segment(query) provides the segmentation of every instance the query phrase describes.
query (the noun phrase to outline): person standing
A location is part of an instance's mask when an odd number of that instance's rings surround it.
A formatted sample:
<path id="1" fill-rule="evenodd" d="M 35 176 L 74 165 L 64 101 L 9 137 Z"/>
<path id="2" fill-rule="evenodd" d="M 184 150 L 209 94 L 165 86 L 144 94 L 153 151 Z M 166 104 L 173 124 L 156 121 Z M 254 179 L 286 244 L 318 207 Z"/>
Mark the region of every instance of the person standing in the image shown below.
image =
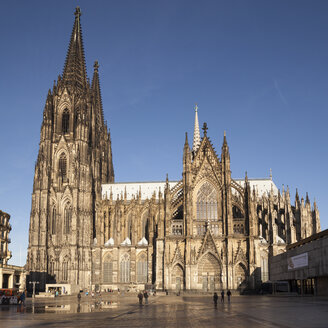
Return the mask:
<path id="1" fill-rule="evenodd" d="M 146 290 L 144 291 L 144 295 L 143 295 L 145 299 L 145 303 L 147 306 L 148 302 L 148 296 L 149 296 Z"/>
<path id="2" fill-rule="evenodd" d="M 218 297 L 217 293 L 215 292 L 213 296 L 213 300 L 215 308 L 217 307 Z"/>
<path id="3" fill-rule="evenodd" d="M 228 303 L 230 303 L 231 292 L 229 289 L 227 292 L 228 299 Z"/>
<path id="4" fill-rule="evenodd" d="M 138 293 L 139 305 L 142 305 L 143 301 L 143 295 L 141 291 Z"/>
<path id="5" fill-rule="evenodd" d="M 221 303 L 224 303 L 224 297 L 225 293 L 223 289 L 221 292 Z"/>

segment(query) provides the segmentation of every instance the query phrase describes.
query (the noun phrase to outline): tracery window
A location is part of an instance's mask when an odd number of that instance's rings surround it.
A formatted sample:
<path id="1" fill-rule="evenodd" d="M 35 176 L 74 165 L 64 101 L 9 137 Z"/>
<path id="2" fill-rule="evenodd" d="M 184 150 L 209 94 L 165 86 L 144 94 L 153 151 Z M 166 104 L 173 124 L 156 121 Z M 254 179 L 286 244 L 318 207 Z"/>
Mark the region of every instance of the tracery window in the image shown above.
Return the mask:
<path id="1" fill-rule="evenodd" d="M 66 258 L 62 264 L 62 275 L 63 281 L 67 281 L 68 279 L 68 260 L 67 262 Z"/>
<path id="2" fill-rule="evenodd" d="M 70 230 L 71 222 L 71 208 L 67 205 L 64 210 L 64 232 L 65 234 L 69 234 Z"/>
<path id="3" fill-rule="evenodd" d="M 143 223 L 142 227 L 143 229 L 142 233 L 142 237 L 146 237 L 145 238 L 149 243 L 149 221 L 147 213 L 146 213 L 143 218 Z"/>
<path id="4" fill-rule="evenodd" d="M 113 264 L 110 256 L 107 256 L 104 261 L 103 266 L 103 283 L 112 283 L 113 281 Z"/>
<path id="5" fill-rule="evenodd" d="M 234 233 L 238 233 L 243 234 L 244 232 L 244 224 L 234 224 L 233 229 Z"/>
<path id="6" fill-rule="evenodd" d="M 121 259 L 120 266 L 120 280 L 122 283 L 126 283 L 130 282 L 130 258 L 128 254 L 124 254 Z"/>
<path id="7" fill-rule="evenodd" d="M 172 226 L 172 234 L 175 235 L 182 235 L 183 231 L 182 223 L 173 223 Z"/>
<path id="8" fill-rule="evenodd" d="M 59 161 L 59 172 L 60 176 L 64 179 L 66 179 L 67 175 L 67 159 L 65 154 L 63 152 L 60 156 Z"/>
<path id="9" fill-rule="evenodd" d="M 56 234 L 56 209 L 54 206 L 52 213 L 51 229 L 51 233 L 54 234 Z"/>
<path id="10" fill-rule="evenodd" d="M 69 112 L 67 108 L 63 111 L 62 118 L 62 133 L 64 133 L 65 134 L 69 132 Z"/>
<path id="11" fill-rule="evenodd" d="M 53 260 L 50 262 L 49 269 L 49 274 L 53 276 L 54 275 L 55 267 L 55 262 Z"/>
<path id="12" fill-rule="evenodd" d="M 132 215 L 130 214 L 128 218 L 127 225 L 127 236 L 130 240 L 132 243 Z"/>
<path id="13" fill-rule="evenodd" d="M 197 220 L 203 221 L 210 220 L 217 220 L 218 218 L 217 207 L 217 193 L 215 189 L 209 182 L 205 182 L 200 188 L 197 194 Z"/>
<path id="14" fill-rule="evenodd" d="M 147 282 L 148 268 L 147 257 L 145 253 L 142 253 L 139 257 L 137 264 L 137 282 L 141 283 L 145 283 Z"/>
<path id="15" fill-rule="evenodd" d="M 236 218 L 244 218 L 244 216 L 241 210 L 238 206 L 233 206 L 232 208 L 233 216 L 234 220 Z"/>

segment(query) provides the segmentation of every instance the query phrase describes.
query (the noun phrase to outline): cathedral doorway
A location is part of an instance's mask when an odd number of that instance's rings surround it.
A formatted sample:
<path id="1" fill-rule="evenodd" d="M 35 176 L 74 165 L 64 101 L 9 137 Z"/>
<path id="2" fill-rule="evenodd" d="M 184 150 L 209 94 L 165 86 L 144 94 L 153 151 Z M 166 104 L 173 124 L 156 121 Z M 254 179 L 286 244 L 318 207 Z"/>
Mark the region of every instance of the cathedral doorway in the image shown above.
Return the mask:
<path id="1" fill-rule="evenodd" d="M 175 284 L 175 289 L 178 294 L 183 288 L 183 278 L 184 274 L 183 269 L 180 264 L 176 264 L 173 269 L 172 274 L 172 285 Z M 174 288 L 174 286 L 171 287 Z"/>
<path id="2" fill-rule="evenodd" d="M 208 282 L 207 275 L 203 275 L 205 276 L 202 276 L 202 288 L 203 292 L 207 292 Z"/>
<path id="3" fill-rule="evenodd" d="M 235 283 L 236 289 L 241 290 L 245 289 L 247 286 L 247 274 L 246 267 L 241 263 L 240 263 L 236 266 L 235 271 Z"/>
<path id="4" fill-rule="evenodd" d="M 220 264 L 218 260 L 214 255 L 210 253 L 205 253 L 207 254 L 203 255 L 198 264 L 198 276 L 200 280 L 199 283 L 201 283 L 203 292 L 213 291 L 221 288 L 221 268 Z"/>

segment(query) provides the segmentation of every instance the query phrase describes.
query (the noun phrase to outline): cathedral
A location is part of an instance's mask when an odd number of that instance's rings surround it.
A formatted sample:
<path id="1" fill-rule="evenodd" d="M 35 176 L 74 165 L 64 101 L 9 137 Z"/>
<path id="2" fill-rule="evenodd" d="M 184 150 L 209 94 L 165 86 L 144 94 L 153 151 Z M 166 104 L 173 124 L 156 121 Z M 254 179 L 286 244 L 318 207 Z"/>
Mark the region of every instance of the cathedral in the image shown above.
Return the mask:
<path id="1" fill-rule="evenodd" d="M 249 289 L 254 290 L 270 279 L 269 265 L 270 257 L 286 251 L 286 246 L 320 231 L 319 212 L 315 202 L 311 205 L 308 195 L 300 199 L 297 192 L 293 203 L 288 189 L 279 191 L 272 179 L 248 179 L 246 172 L 244 179 L 232 179 L 230 168 L 230 156 L 227 138 L 224 132 L 220 155 L 216 153 L 210 139 L 206 122 L 201 136 L 196 105 L 193 142 L 190 146 L 187 134 L 183 146 L 183 165 L 182 180 L 175 181 L 147 182 L 115 183 L 114 178 L 110 131 L 104 120 L 99 79 L 99 65 L 95 61 L 92 83 L 87 78 L 81 27 L 81 13 L 78 7 L 75 12 L 75 19 L 63 72 L 47 95 L 41 128 L 39 150 L 35 168 L 29 231 L 29 241 L 27 265 L 28 272 L 27 281 L 39 281 L 39 291 L 45 290 L 47 284 L 69 284 L 73 290 L 86 289 L 100 291 L 111 289 L 130 290 L 153 288 L 158 290 L 191 291 L 205 292 L 224 289 L 242 290 Z"/>

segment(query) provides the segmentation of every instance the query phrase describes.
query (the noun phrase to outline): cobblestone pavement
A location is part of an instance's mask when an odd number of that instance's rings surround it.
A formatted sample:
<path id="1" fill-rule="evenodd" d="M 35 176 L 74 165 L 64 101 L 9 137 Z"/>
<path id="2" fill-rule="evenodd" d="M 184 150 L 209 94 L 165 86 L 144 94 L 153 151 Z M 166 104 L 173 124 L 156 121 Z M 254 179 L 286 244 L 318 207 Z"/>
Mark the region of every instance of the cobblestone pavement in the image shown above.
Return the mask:
<path id="1" fill-rule="evenodd" d="M 44 299 L 28 300 L 25 309 L 20 306 L 12 305 L 8 306 L 0 305 L 0 327 L 7 327 L 109 327 L 190 327 L 194 328 L 209 327 L 227 327 L 231 328 L 244 327 L 283 327 L 294 327 L 303 328 L 328 327 L 328 298 L 303 297 L 237 296 L 233 297 L 231 304 L 223 304 L 219 303 L 217 309 L 213 305 L 211 296 L 168 296 L 162 295 L 150 297 L 148 305 L 138 306 L 136 295 L 130 296 L 107 295 L 100 298 L 83 297 L 79 304 L 76 297 L 59 297 L 55 299 Z"/>

